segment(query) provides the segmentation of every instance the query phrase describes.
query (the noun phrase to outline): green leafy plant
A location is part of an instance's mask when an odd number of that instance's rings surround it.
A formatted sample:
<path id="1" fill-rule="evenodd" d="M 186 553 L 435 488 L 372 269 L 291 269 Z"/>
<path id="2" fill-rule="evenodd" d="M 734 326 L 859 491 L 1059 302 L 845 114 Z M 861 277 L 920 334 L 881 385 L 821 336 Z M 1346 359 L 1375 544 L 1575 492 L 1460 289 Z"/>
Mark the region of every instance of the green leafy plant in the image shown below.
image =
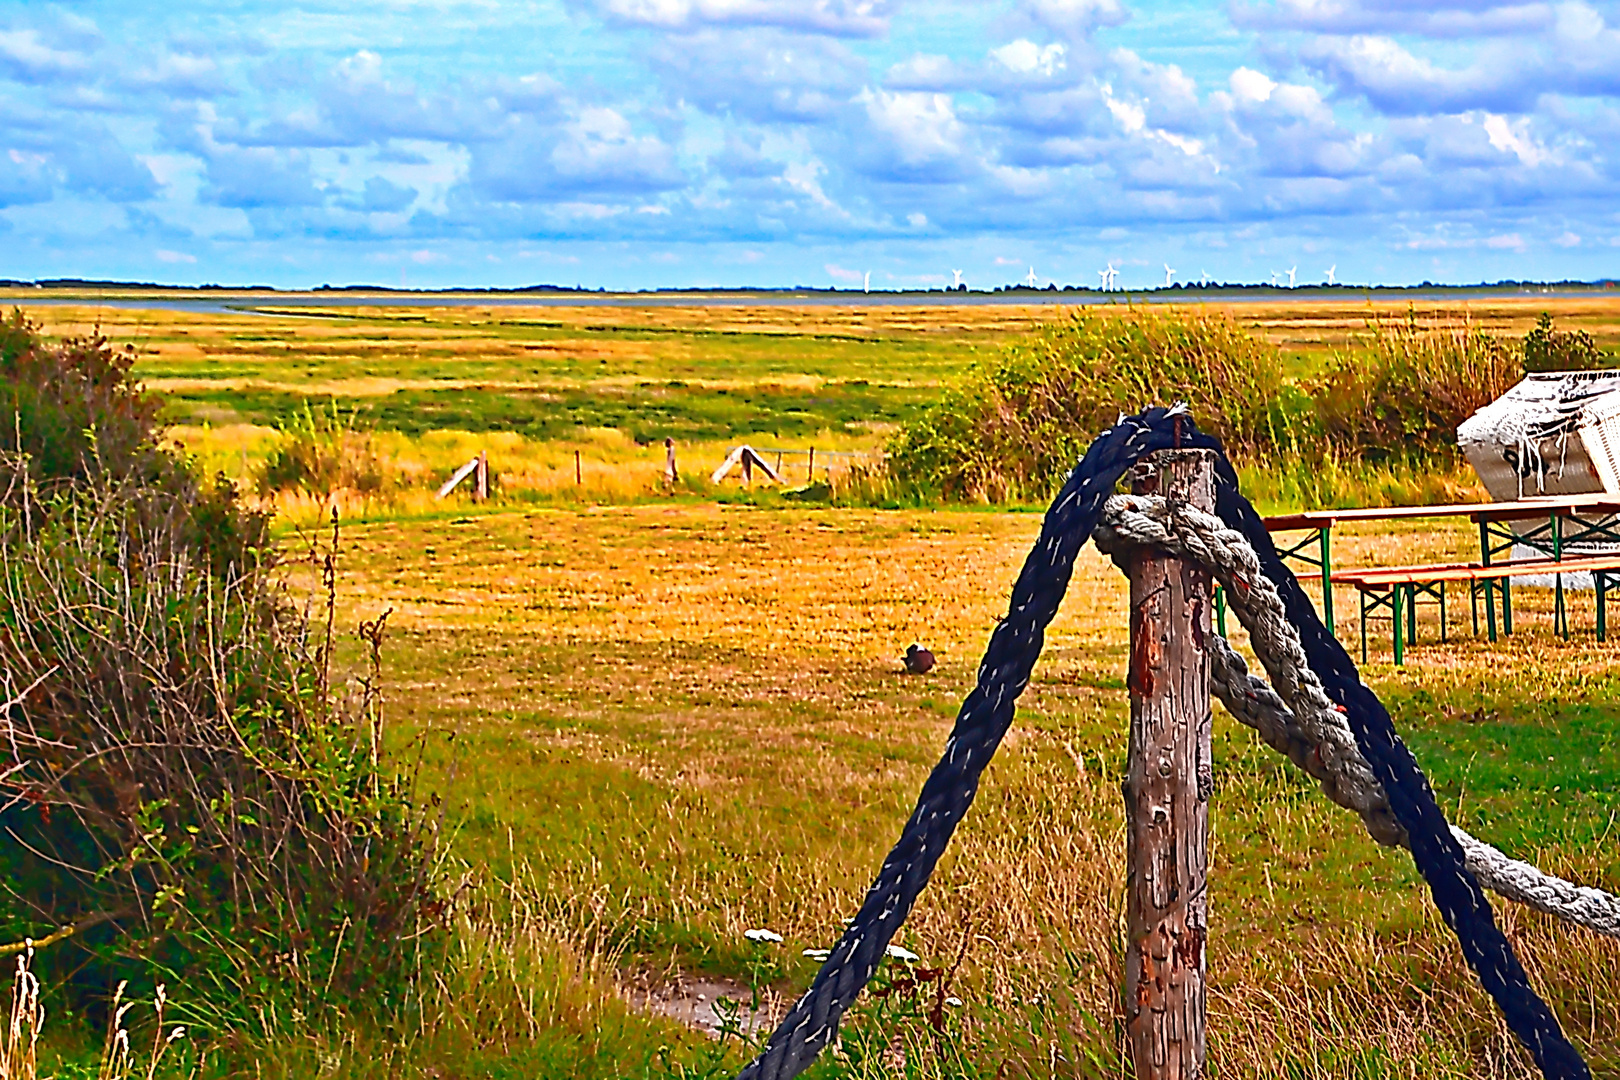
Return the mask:
<path id="1" fill-rule="evenodd" d="M 1592 336 L 1584 330 L 1562 331 L 1553 328 L 1553 319 L 1551 313 L 1543 312 L 1538 317 L 1536 326 L 1527 334 L 1522 343 L 1523 364 L 1527 371 L 1540 372 L 1590 369 L 1604 366 L 1613 361 L 1599 350 Z"/>

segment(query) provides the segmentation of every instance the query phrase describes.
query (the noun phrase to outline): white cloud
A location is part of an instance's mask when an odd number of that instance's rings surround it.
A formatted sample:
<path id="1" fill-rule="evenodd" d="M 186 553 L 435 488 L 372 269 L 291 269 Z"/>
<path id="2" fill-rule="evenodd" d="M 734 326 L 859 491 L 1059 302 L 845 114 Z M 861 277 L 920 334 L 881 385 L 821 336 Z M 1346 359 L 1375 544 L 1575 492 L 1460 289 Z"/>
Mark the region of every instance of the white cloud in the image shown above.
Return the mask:
<path id="1" fill-rule="evenodd" d="M 1193 13 L 1137 3 L 1144 41 L 1169 17 L 1199 43 L 1165 65 L 1096 39 L 1098 29 L 1133 18 L 1121 0 L 1013 0 L 989 13 L 975 4 L 848 0 L 565 0 L 574 17 L 536 24 L 534 9 L 475 0 L 389 0 L 353 13 L 317 0 L 321 15 L 198 21 L 150 4 L 119 22 L 115 42 L 52 6 L 22 3 L 0 33 L 0 227 L 19 259 L 66 249 L 51 240 L 102 216 L 120 223 L 97 250 L 186 252 L 193 237 L 200 268 L 229 244 L 320 236 L 335 251 L 354 239 L 388 237 L 397 260 L 413 245 L 544 237 L 544 243 L 731 243 L 766 254 L 752 267 L 781 267 L 785 245 L 831 243 L 806 263 L 844 262 L 849 243 L 983 243 L 979 266 L 1003 237 L 1043 238 L 1019 263 L 1050 266 L 1114 226 L 1132 238 L 1167 229 L 1182 243 L 1250 250 L 1238 229 L 1297 234 L 1289 244 L 1380 243 L 1404 259 L 1410 237 L 1396 221 L 1422 218 L 1445 246 L 1475 259 L 1584 261 L 1612 235 L 1620 191 L 1620 44 L 1609 0 L 1239 0 Z M 1165 252 L 1171 265 L 1197 265 L 1199 256 Z M 745 265 L 716 246 L 715 265 Z"/>
<path id="2" fill-rule="evenodd" d="M 843 216 L 844 212 L 825 192 L 820 185 L 818 177 L 827 170 L 819 159 L 801 162 L 791 162 L 782 169 L 781 182 L 793 190 L 808 196 L 814 204 L 821 208 Z"/>
<path id="3" fill-rule="evenodd" d="M 1240 101 L 1259 103 L 1268 100 L 1277 83 L 1262 73 L 1246 67 L 1238 67 L 1228 79 L 1233 92 Z"/>
<path id="4" fill-rule="evenodd" d="M 826 274 L 836 281 L 851 283 L 863 281 L 863 272 L 856 270 L 848 269 L 833 263 L 827 263 L 824 267 Z"/>
<path id="5" fill-rule="evenodd" d="M 1051 43 L 1042 47 L 1027 39 L 1021 38 L 1008 44 L 991 50 L 990 55 L 1004 67 L 1016 73 L 1049 76 L 1064 68 L 1066 49 L 1062 43 Z"/>
<path id="6" fill-rule="evenodd" d="M 1535 143 L 1528 132 L 1528 121 L 1524 119 L 1511 123 L 1502 115 L 1488 114 L 1484 120 L 1483 127 L 1491 145 L 1502 152 L 1511 154 L 1528 166 L 1535 167 L 1549 158 L 1547 150 Z"/>
<path id="7" fill-rule="evenodd" d="M 960 154 L 964 130 L 957 117 L 950 96 L 942 93 L 874 91 L 866 90 L 860 96 L 873 132 L 884 141 L 884 148 L 901 167 L 915 169 L 953 160 Z"/>
<path id="8" fill-rule="evenodd" d="M 87 59 L 80 53 L 55 48 L 43 42 L 38 32 L 32 29 L 0 30 L 0 66 L 31 79 L 81 71 L 87 64 Z"/>
<path id="9" fill-rule="evenodd" d="M 1128 20 L 1128 14 L 1118 0 L 1023 0 L 1022 9 L 1030 17 L 1053 33 L 1073 41 L 1085 39 L 1098 28 L 1119 25 Z"/>
<path id="10" fill-rule="evenodd" d="M 955 88 L 965 82 L 967 74 L 948 56 L 919 53 L 891 66 L 886 73 L 883 80 L 886 86 L 895 89 L 939 90 Z"/>
<path id="11" fill-rule="evenodd" d="M 603 16 L 615 21 L 676 30 L 685 30 L 703 26 L 772 26 L 837 35 L 872 36 L 884 33 L 888 24 L 888 4 L 881 0 L 593 0 L 593 5 Z"/>
<path id="12" fill-rule="evenodd" d="M 1270 5 L 1238 0 L 1230 7 L 1236 23 L 1245 27 L 1302 30 L 1333 34 L 1390 33 L 1446 38 L 1520 34 L 1546 28 L 1554 21 L 1555 4 L 1539 0 L 1496 2 L 1485 0 L 1278 0 Z"/>

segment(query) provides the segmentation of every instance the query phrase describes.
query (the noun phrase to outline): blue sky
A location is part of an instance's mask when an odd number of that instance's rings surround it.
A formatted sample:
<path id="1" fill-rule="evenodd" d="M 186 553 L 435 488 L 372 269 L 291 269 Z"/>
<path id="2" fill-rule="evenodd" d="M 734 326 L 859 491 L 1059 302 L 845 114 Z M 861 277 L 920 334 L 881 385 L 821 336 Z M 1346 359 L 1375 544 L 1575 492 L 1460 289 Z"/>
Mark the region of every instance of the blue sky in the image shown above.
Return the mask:
<path id="1" fill-rule="evenodd" d="M 899 286 L 948 285 L 955 269 L 981 288 L 1025 278 L 1092 284 L 1109 261 L 1128 287 L 1191 279 L 1266 281 L 1297 266 L 1297 280 L 1397 283 L 1620 275 L 1620 3 L 1388 0 L 670 0 L 457 0 L 0 2 L 0 278 L 71 276 L 292 286 L 360 282 L 415 286 L 561 284 L 614 288 L 734 285 Z"/>

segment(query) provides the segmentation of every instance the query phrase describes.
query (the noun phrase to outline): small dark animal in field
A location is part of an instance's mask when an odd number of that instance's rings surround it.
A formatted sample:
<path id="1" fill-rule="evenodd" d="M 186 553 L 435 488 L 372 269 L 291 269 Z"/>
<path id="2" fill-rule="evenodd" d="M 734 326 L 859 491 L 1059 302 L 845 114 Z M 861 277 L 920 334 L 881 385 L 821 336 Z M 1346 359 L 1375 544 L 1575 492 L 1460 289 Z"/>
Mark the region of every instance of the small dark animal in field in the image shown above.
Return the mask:
<path id="1" fill-rule="evenodd" d="M 914 674 L 927 674 L 935 665 L 935 655 L 929 650 L 914 643 L 906 650 L 904 662 L 907 672 Z"/>

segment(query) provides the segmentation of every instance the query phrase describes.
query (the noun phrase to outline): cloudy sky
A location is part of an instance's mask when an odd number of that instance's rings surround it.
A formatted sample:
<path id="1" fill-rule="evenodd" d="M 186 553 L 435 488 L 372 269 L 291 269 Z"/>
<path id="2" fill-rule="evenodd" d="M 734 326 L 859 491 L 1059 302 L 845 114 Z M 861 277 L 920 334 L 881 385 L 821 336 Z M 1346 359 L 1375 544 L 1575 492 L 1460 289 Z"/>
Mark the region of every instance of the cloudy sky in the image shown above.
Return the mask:
<path id="1" fill-rule="evenodd" d="M 1299 281 L 1412 283 L 1620 275 L 1620 3 L 1465 0 L 387 0 L 0 1 L 0 278 L 67 276 L 292 286 L 358 282 L 421 286 L 553 283 L 613 288 L 736 284 L 918 286 L 949 284 L 956 269 L 975 287 L 1026 278 L 1092 284 L 1109 260 L 1129 287 L 1162 283 L 1167 262 L 1180 279 L 1263 280 L 1296 266 Z"/>

